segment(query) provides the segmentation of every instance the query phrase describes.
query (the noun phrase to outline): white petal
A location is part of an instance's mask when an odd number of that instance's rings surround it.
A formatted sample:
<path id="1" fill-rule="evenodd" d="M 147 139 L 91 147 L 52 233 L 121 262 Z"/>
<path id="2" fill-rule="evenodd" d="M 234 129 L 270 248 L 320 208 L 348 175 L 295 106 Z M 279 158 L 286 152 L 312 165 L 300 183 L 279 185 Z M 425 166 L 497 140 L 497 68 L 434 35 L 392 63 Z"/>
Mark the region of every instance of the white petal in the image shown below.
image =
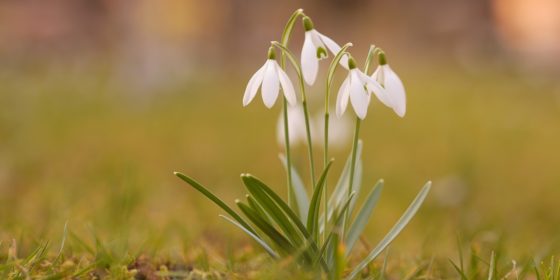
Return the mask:
<path id="1" fill-rule="evenodd" d="M 312 38 L 313 34 L 310 30 L 305 33 L 305 39 L 302 50 L 301 57 L 301 64 L 303 75 L 305 81 L 308 85 L 312 85 L 315 81 L 317 75 L 318 69 L 318 60 L 316 56 L 316 48 L 314 44 Z"/>
<path id="2" fill-rule="evenodd" d="M 386 69 L 384 70 L 385 77 L 384 86 L 388 95 L 389 95 L 393 103 L 393 109 L 398 116 L 404 117 L 406 110 L 406 95 L 403 83 L 394 71 L 388 65 L 380 66 Z"/>
<path id="3" fill-rule="evenodd" d="M 275 65 L 273 60 L 269 59 L 267 62 L 268 65 L 264 72 L 264 76 L 261 90 L 262 94 L 262 98 L 264 103 L 267 108 L 271 108 L 274 104 L 277 98 L 279 91 L 280 86 L 278 76 Z"/>
<path id="4" fill-rule="evenodd" d="M 264 71 L 267 65 L 267 63 L 265 63 L 251 78 L 248 83 L 244 94 L 243 101 L 243 106 L 246 106 L 253 100 L 257 93 L 258 89 L 262 82 L 264 75 Z"/>
<path id="5" fill-rule="evenodd" d="M 365 87 L 366 85 L 359 76 L 358 72 L 361 72 L 354 68 L 351 72 L 352 77 L 350 83 L 350 100 L 355 111 L 357 115 L 360 119 L 364 119 L 367 115 L 367 111 L 370 99 L 370 94 L 367 92 Z"/>
<path id="6" fill-rule="evenodd" d="M 331 52 L 335 55 L 341 50 L 341 47 L 333 40 L 326 36 L 317 32 L 322 41 Z M 340 62 L 341 66 L 342 66 L 347 69 L 348 69 L 348 59 L 347 55 L 345 55 L 341 58 Z"/>
<path id="7" fill-rule="evenodd" d="M 336 111 L 337 117 L 341 117 L 345 111 L 348 103 L 349 95 L 349 84 L 351 77 L 350 73 L 345 80 L 343 82 L 338 92 L 337 100 L 336 105 Z"/>
<path id="8" fill-rule="evenodd" d="M 373 92 L 378 99 L 379 100 L 386 106 L 390 108 L 393 108 L 393 102 L 392 97 L 388 95 L 386 90 L 382 87 L 378 81 L 373 78 L 366 75 L 362 72 L 357 73 L 363 81 L 367 84 L 367 88 L 369 92 Z M 374 73 L 374 75 L 379 76 L 379 74 L 377 70 Z"/>
<path id="9" fill-rule="evenodd" d="M 297 101 L 294 88 L 292 83 L 288 76 L 283 69 L 281 69 L 277 62 L 274 62 L 277 70 L 280 83 L 285 97 L 290 105 L 294 105 L 298 102 Z"/>

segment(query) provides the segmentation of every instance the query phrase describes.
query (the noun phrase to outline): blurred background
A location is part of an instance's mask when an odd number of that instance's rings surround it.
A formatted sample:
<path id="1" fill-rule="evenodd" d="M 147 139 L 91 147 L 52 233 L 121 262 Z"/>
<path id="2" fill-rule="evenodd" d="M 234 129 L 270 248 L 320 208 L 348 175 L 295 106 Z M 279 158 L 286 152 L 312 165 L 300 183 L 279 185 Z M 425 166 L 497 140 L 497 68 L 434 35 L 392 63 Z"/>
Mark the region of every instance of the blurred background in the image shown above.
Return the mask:
<path id="1" fill-rule="evenodd" d="M 367 239 L 373 242 L 386 233 L 427 179 L 435 183 L 426 204 L 393 247 L 415 254 L 454 254 L 457 236 L 487 247 L 506 246 L 513 256 L 559 251 L 560 223 L 560 2 L 556 0 L 464 0 L 386 1 L 348 0 L 310 1 L 174 0 L 156 1 L 62 0 L 5 0 L 0 2 L 0 240 L 19 239 L 23 246 L 42 240 L 60 240 L 65 222 L 71 231 L 88 242 L 98 237 L 107 242 L 127 244 L 133 251 L 152 250 L 168 254 L 212 244 L 250 244 L 237 230 L 217 217 L 220 210 L 171 174 L 178 170 L 195 177 L 230 203 L 245 194 L 238 174 L 245 172 L 255 174 L 283 193 L 285 186 L 284 172 L 277 158 L 283 147 L 276 142 L 276 127 L 281 105 L 267 111 L 258 99 L 245 109 L 240 105 L 246 82 L 265 60 L 270 40 L 279 40 L 285 22 L 295 9 L 302 8 L 314 21 L 316 29 L 340 43 L 353 42 L 352 54 L 362 62 L 371 43 L 384 48 L 393 69 L 401 76 L 408 93 L 408 115 L 402 120 L 375 100 L 363 126 L 364 154 L 364 190 L 369 190 L 380 177 L 385 179 L 386 187 L 369 227 Z M 335 175 L 340 171 L 350 148 L 349 138 L 341 137 L 341 144 L 334 149 Z M 321 113 L 324 85 L 319 82 L 309 89 L 312 113 Z M 297 22 L 290 48 L 298 55 L 302 49 L 303 27 Z M 295 147 L 302 176 L 307 179 L 305 147 Z M 319 81 L 324 78 L 328 62 L 322 62 Z M 316 146 L 317 161 L 321 160 L 321 146 Z"/>

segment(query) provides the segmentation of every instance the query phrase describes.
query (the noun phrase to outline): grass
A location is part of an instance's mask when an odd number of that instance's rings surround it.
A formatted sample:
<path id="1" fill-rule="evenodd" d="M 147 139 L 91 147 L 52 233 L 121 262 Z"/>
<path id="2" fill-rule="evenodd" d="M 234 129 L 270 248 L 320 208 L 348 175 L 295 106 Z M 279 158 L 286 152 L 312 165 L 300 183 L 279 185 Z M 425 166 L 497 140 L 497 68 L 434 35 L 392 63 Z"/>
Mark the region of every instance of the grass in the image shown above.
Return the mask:
<path id="1" fill-rule="evenodd" d="M 182 170 L 203 181 L 232 206 L 234 197 L 244 197 L 239 174 L 251 171 L 280 191 L 284 188 L 284 178 L 274 134 L 279 108 L 269 111 L 257 105 L 241 109 L 241 97 L 245 79 L 232 76 L 216 82 L 205 76 L 150 91 L 142 91 L 113 82 L 104 71 L 69 72 L 61 70 L 53 72 L 2 74 L 0 93 L 0 278 L 24 278 L 58 279 L 72 276 L 126 278 L 136 275 L 184 276 L 197 274 L 201 277 L 255 279 L 287 277 L 296 270 L 291 260 L 273 263 L 249 240 L 217 216 L 222 213 L 174 177 L 171 171 Z M 378 178 L 385 178 L 386 186 L 371 223 L 367 226 L 368 240 L 377 241 L 391 227 L 421 184 L 429 179 L 434 181 L 433 192 L 410 225 L 391 247 L 386 259 L 381 258 L 369 267 L 369 276 L 378 279 L 558 279 L 558 234 L 560 227 L 557 206 L 560 195 L 560 162 L 557 145 L 560 138 L 558 89 L 550 82 L 535 83 L 521 76 L 490 67 L 473 75 L 453 65 L 412 68 L 398 71 L 407 83 L 409 110 L 405 120 L 398 119 L 388 110 L 376 103 L 363 127 L 365 163 L 364 187 L 372 187 Z M 334 151 L 333 173 L 340 172 L 348 149 Z M 319 96 L 320 88 L 314 88 L 308 95 Z M 369 244 L 362 242 L 360 254 L 364 254 Z M 306 161 L 303 157 L 295 160 L 301 164 Z"/>

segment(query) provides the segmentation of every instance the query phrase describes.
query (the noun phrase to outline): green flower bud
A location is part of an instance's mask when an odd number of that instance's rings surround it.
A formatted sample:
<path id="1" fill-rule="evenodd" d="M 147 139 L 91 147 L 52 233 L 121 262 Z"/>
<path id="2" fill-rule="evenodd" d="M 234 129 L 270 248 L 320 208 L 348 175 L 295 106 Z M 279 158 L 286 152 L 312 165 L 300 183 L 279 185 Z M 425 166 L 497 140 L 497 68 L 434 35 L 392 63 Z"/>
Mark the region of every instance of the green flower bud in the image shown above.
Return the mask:
<path id="1" fill-rule="evenodd" d="M 356 64 L 355 60 L 351 57 L 349 57 L 348 62 L 348 66 L 349 70 L 351 70 L 355 68 L 356 68 Z"/>
<path id="2" fill-rule="evenodd" d="M 314 28 L 313 22 L 311 20 L 308 16 L 304 16 L 303 19 L 304 30 L 307 31 L 313 30 Z"/>
<path id="3" fill-rule="evenodd" d="M 269 46 L 268 55 L 268 59 L 274 59 L 272 60 L 276 59 L 276 54 L 275 50 L 273 46 L 271 46 L 270 48 Z"/>
<path id="4" fill-rule="evenodd" d="M 381 51 L 380 53 L 379 51 L 378 57 L 378 61 L 380 65 L 386 65 L 387 63 L 386 57 L 385 53 Z"/>

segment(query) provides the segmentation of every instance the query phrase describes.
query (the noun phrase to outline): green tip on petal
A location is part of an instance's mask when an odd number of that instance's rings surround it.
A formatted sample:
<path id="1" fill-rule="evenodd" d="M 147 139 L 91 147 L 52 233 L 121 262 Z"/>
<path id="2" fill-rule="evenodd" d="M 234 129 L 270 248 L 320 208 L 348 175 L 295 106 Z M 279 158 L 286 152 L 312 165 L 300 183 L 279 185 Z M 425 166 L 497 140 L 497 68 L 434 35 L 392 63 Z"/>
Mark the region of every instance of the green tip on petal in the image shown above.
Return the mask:
<path id="1" fill-rule="evenodd" d="M 269 46 L 268 55 L 268 59 L 274 59 L 272 60 L 276 59 L 276 54 L 275 50 L 273 46 L 271 46 L 270 48 Z"/>
<path id="2" fill-rule="evenodd" d="M 381 51 L 378 55 L 378 60 L 380 65 L 386 65 L 387 63 L 387 61 L 385 53 Z"/>
<path id="3" fill-rule="evenodd" d="M 309 31 L 314 29 L 314 27 L 313 23 L 309 17 L 308 16 L 304 16 L 303 19 L 303 23 L 305 31 Z"/>
<path id="4" fill-rule="evenodd" d="M 348 68 L 351 70 L 355 68 L 356 68 L 356 64 L 355 60 L 351 57 L 349 57 L 348 62 Z"/>
<path id="5" fill-rule="evenodd" d="M 319 59 L 323 59 L 328 57 L 328 54 L 325 48 L 321 47 L 319 47 L 318 49 L 317 47 L 316 57 Z"/>

